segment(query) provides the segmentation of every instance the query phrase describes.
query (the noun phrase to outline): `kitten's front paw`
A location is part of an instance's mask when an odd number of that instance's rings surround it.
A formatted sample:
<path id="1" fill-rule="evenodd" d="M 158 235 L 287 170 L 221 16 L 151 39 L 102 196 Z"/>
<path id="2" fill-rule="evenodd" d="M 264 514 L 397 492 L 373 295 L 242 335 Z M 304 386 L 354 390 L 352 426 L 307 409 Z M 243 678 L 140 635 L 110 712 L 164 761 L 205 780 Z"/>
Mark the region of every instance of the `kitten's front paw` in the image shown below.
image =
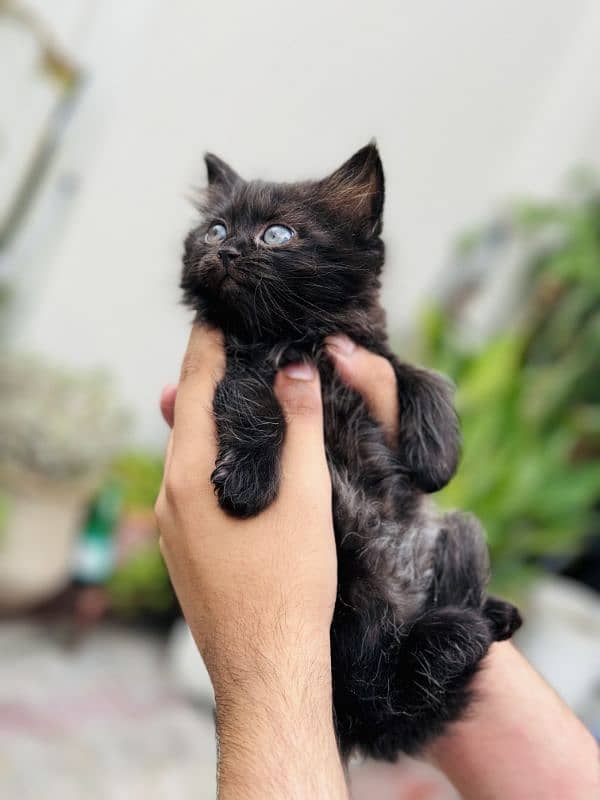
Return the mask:
<path id="1" fill-rule="evenodd" d="M 233 516 L 244 518 L 256 515 L 266 508 L 276 498 L 278 482 L 278 470 L 275 461 L 265 456 L 247 455 L 239 457 L 232 451 L 227 453 L 220 453 L 211 477 L 221 508 Z"/>
<path id="2" fill-rule="evenodd" d="M 426 492 L 434 492 L 444 487 L 456 472 L 460 454 L 460 434 L 457 416 L 452 403 L 452 384 L 440 375 L 421 369 L 397 363 L 396 368 L 400 414 L 399 454 L 401 461 L 405 464 L 417 486 Z"/>

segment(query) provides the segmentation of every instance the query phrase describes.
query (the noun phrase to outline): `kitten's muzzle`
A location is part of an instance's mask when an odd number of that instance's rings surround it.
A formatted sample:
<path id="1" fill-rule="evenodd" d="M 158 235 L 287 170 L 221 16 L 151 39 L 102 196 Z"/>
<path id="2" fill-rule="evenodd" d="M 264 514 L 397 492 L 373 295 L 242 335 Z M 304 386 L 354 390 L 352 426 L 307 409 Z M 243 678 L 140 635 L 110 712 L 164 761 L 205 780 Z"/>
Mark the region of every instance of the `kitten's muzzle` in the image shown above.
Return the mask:
<path id="1" fill-rule="evenodd" d="M 226 246 L 219 249 L 217 254 L 223 265 L 227 269 L 231 263 L 232 263 L 241 256 L 241 252 L 234 247 L 230 246 Z"/>

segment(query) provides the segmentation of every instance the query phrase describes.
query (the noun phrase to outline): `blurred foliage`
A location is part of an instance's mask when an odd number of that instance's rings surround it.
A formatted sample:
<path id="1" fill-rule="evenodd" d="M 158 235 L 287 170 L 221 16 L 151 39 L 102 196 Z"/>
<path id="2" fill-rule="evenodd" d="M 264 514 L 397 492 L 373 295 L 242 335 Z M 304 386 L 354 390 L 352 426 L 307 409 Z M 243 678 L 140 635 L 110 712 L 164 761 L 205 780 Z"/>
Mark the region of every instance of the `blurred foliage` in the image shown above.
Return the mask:
<path id="1" fill-rule="evenodd" d="M 129 619 L 169 618 L 176 607 L 176 600 L 165 565 L 159 550 L 157 536 L 135 552 L 116 568 L 107 585 L 112 609 L 118 614 Z M 163 472 L 163 459 L 155 454 L 142 452 L 128 452 L 123 454 L 114 462 L 109 478 L 119 487 L 124 512 L 133 511 L 151 511 L 157 498 Z"/>
<path id="2" fill-rule="evenodd" d="M 155 454 L 131 451 L 123 454 L 116 459 L 112 467 L 110 477 L 120 488 L 123 505 L 125 509 L 152 509 L 157 497 L 163 474 L 163 459 Z"/>
<path id="3" fill-rule="evenodd" d="M 128 427 L 128 415 L 116 404 L 107 375 L 93 370 L 75 371 L 49 364 L 44 358 L 4 352 L 0 354 L 0 404 L 2 408 L 0 419 L 0 467 L 26 474 L 36 474 L 58 481 L 75 481 L 96 476 L 104 470 L 122 443 Z"/>
<path id="4" fill-rule="evenodd" d="M 169 617 L 176 606 L 175 596 L 157 542 L 152 542 L 139 550 L 119 566 L 108 582 L 107 587 L 112 609 L 120 615 L 128 619 L 156 617 Z"/>
<path id="5" fill-rule="evenodd" d="M 457 476 L 439 496 L 442 506 L 470 509 L 484 522 L 488 536 L 496 588 L 514 594 L 532 572 L 538 556 L 573 554 L 585 536 L 599 529 L 600 471 L 600 197 L 591 190 L 554 204 L 525 204 L 514 211 L 510 233 L 524 244 L 526 281 L 520 307 L 508 332 L 498 334 L 478 348 L 461 343 L 460 320 L 452 310 L 433 310 L 425 317 L 422 360 L 452 377 L 458 386 L 457 403 L 463 427 L 463 459 Z M 478 235 L 462 239 L 463 256 L 477 245 Z"/>

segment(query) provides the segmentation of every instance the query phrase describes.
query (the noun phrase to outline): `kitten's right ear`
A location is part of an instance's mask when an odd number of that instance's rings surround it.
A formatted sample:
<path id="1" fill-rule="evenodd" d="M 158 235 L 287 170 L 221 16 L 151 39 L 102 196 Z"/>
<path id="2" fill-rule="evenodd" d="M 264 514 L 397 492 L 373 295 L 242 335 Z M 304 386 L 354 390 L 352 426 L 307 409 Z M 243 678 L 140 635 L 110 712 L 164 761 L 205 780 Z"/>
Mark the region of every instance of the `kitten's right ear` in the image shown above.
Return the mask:
<path id="1" fill-rule="evenodd" d="M 224 161 L 212 153 L 206 153 L 204 158 L 207 169 L 207 173 L 209 186 L 213 186 L 225 189 L 231 189 L 238 183 L 242 181 L 241 177 Z"/>
<path id="2" fill-rule="evenodd" d="M 382 163 L 374 140 L 357 152 L 321 183 L 329 202 L 346 215 L 357 225 L 367 229 L 370 233 L 378 235 L 381 231 L 384 196 L 384 176 Z"/>

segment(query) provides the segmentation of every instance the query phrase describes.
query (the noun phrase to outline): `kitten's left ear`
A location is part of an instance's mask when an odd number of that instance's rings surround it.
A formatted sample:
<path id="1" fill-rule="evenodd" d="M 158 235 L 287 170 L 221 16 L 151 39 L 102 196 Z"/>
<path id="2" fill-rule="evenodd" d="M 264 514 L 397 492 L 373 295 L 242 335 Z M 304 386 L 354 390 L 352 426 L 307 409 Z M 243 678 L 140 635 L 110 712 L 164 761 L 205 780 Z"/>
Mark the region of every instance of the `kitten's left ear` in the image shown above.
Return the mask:
<path id="1" fill-rule="evenodd" d="M 373 141 L 357 152 L 321 183 L 328 201 L 345 214 L 351 217 L 371 234 L 379 234 L 382 226 L 382 216 L 384 201 L 384 176 L 382 163 L 375 142 Z"/>
<path id="2" fill-rule="evenodd" d="M 242 182 L 242 178 L 225 162 L 217 156 L 211 153 L 206 153 L 204 158 L 207 169 L 207 173 L 209 186 L 215 186 L 229 190 L 234 187 L 237 183 Z"/>

